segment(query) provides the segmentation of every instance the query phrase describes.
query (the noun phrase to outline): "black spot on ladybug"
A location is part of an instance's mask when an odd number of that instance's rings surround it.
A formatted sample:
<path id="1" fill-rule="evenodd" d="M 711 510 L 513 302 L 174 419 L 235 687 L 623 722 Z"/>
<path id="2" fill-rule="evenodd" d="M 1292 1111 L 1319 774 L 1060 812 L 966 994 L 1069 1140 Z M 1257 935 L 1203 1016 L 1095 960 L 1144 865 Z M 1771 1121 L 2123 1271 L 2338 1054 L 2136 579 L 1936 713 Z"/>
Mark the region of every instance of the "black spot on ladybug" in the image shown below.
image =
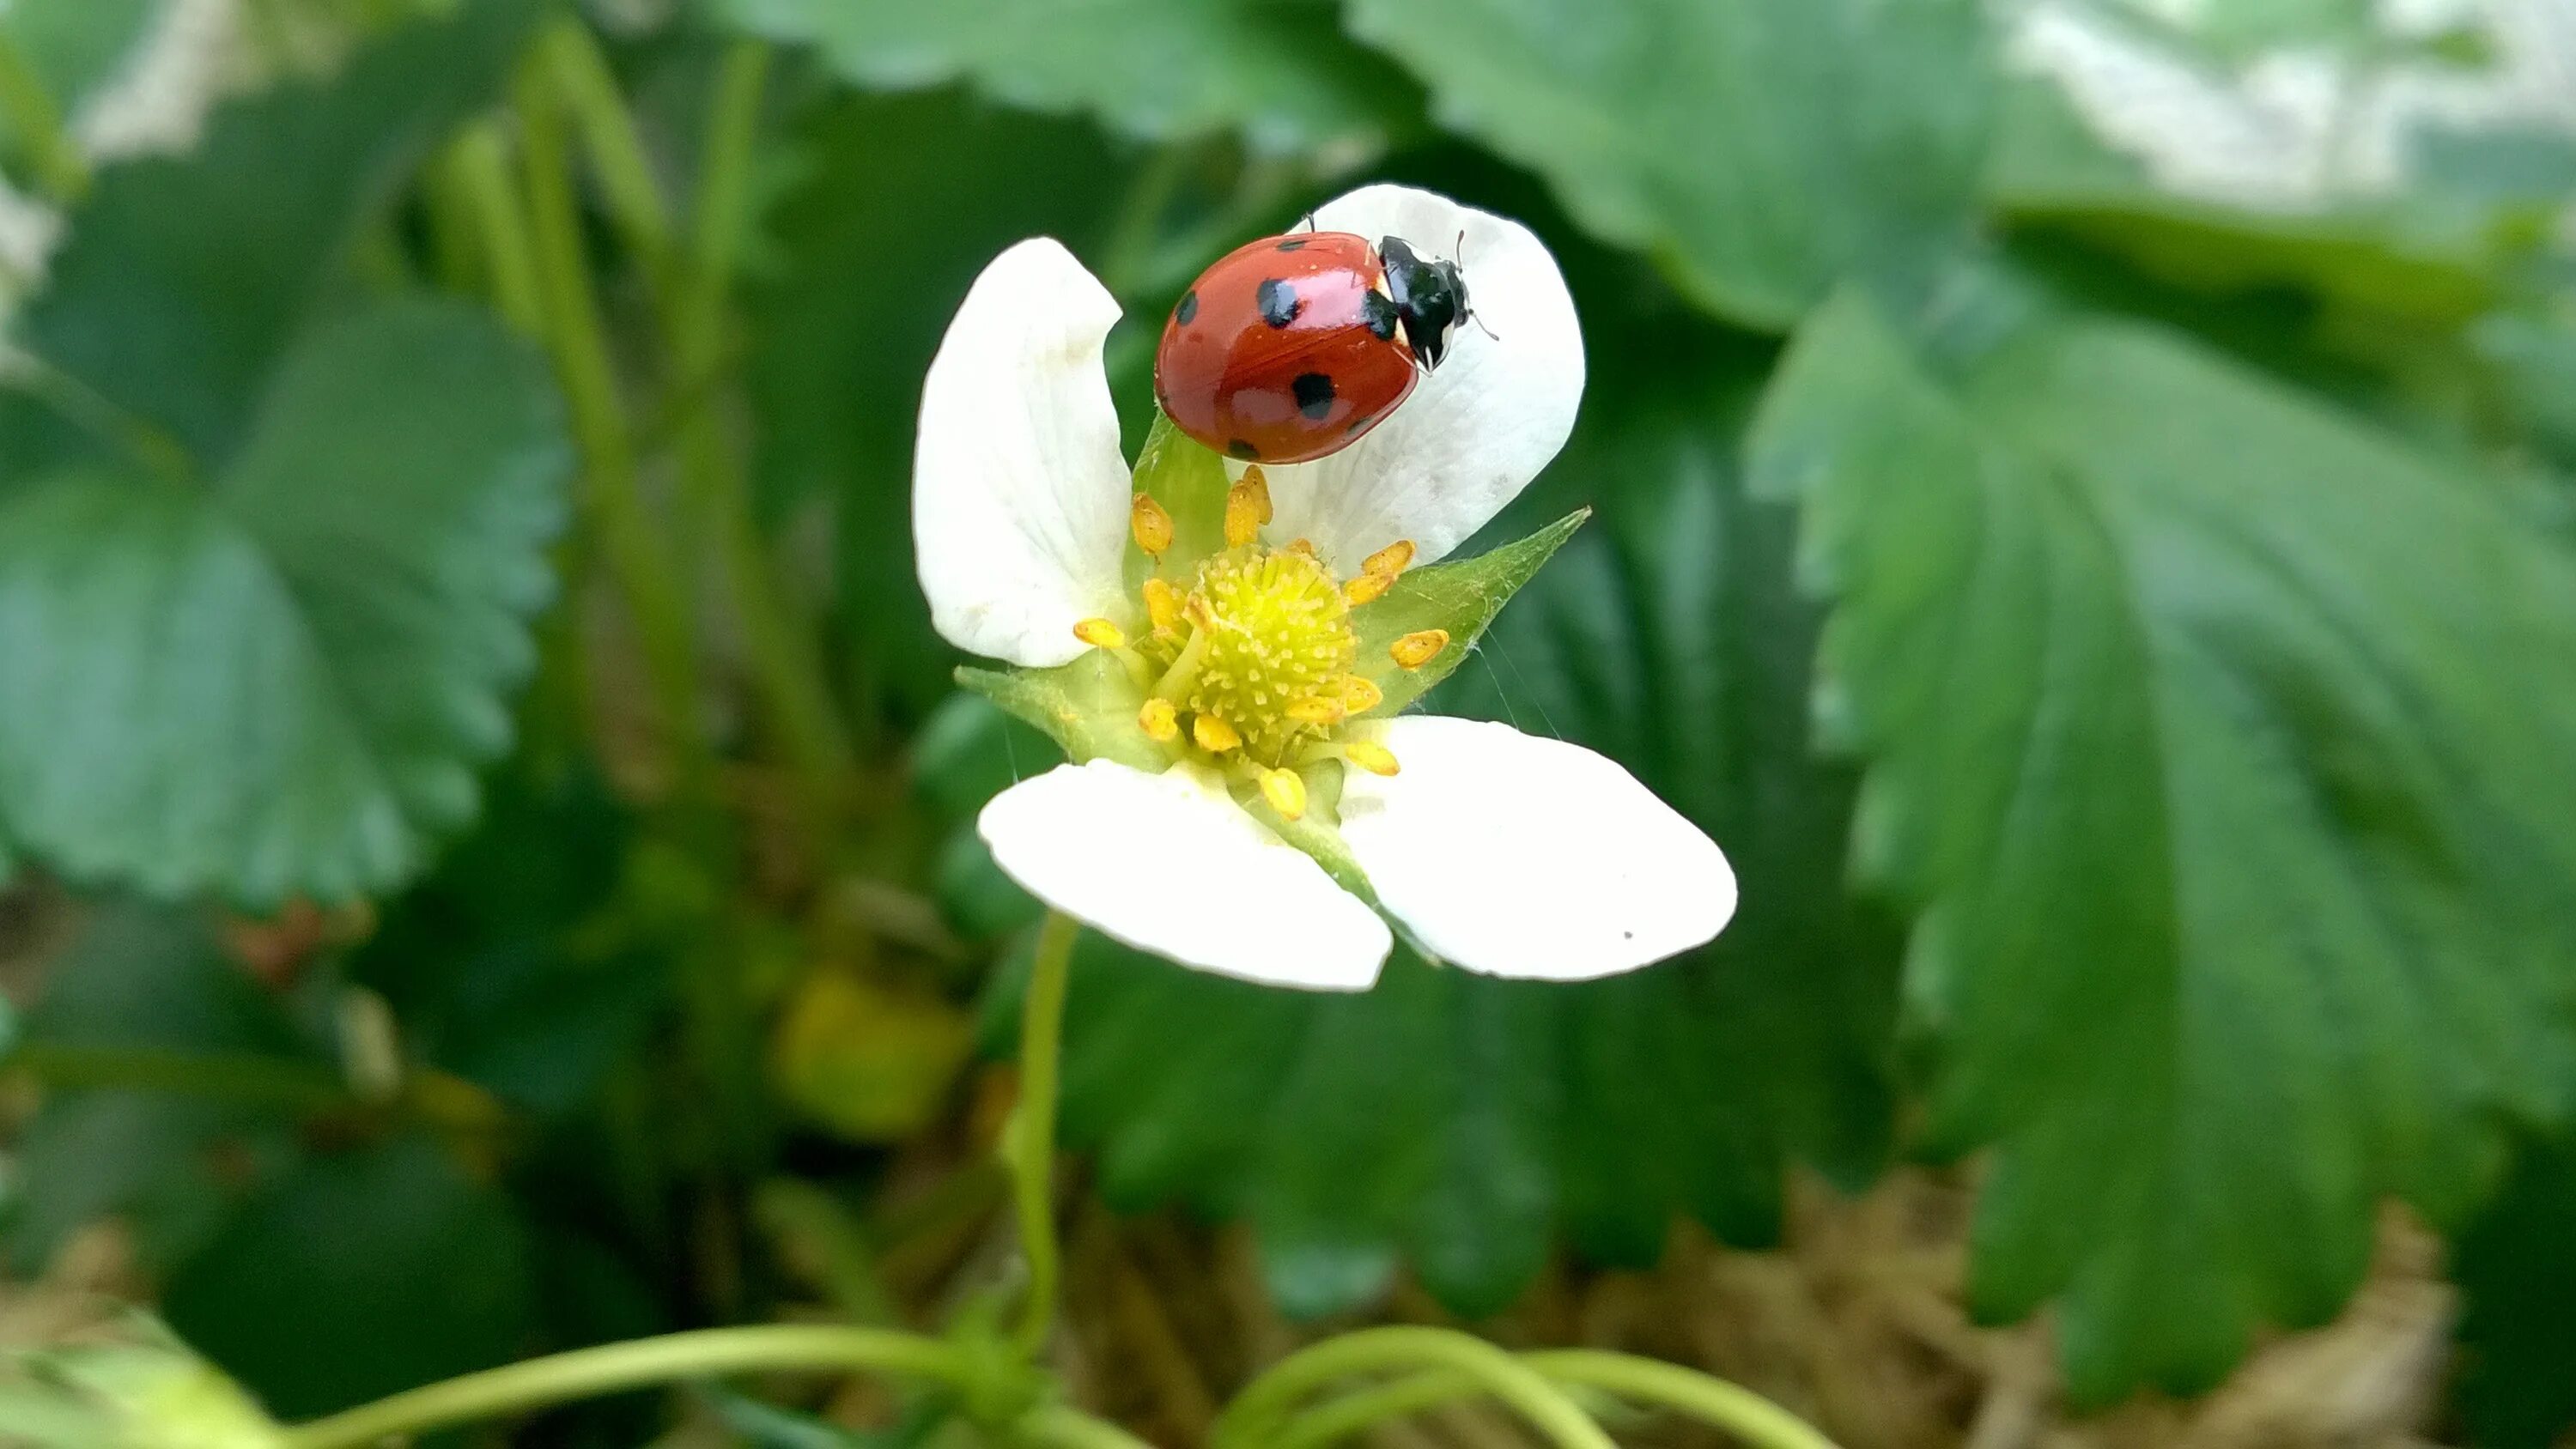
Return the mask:
<path id="1" fill-rule="evenodd" d="M 1399 320 L 1398 310 L 1393 301 L 1384 294 L 1373 289 L 1364 294 L 1360 307 L 1363 321 L 1372 333 L 1382 340 L 1394 340 Z"/>
<path id="2" fill-rule="evenodd" d="M 1292 381 L 1291 389 L 1299 411 L 1308 419 L 1321 421 L 1330 410 L 1336 396 L 1334 384 L 1328 375 L 1316 371 L 1298 374 Z"/>
<path id="3" fill-rule="evenodd" d="M 1345 436 L 1355 435 L 1372 422 L 1372 414 L 1362 414 L 1351 422 L 1345 429 Z"/>
<path id="4" fill-rule="evenodd" d="M 1285 328 L 1293 322 L 1302 309 L 1302 301 L 1291 284 L 1279 278 L 1268 278 L 1259 283 L 1256 294 L 1256 304 L 1265 323 L 1274 328 Z"/>
<path id="5" fill-rule="evenodd" d="M 1233 456 L 1246 461 L 1259 461 L 1261 455 L 1257 446 L 1245 439 L 1237 438 L 1230 441 L 1228 450 Z"/>
<path id="6" fill-rule="evenodd" d="M 1281 252 L 1292 252 L 1304 248 L 1308 243 L 1306 239 L 1300 238 L 1292 238 L 1280 241 L 1275 249 Z"/>
<path id="7" fill-rule="evenodd" d="M 1199 305 L 1197 296 L 1194 289 L 1185 292 L 1175 308 L 1174 317 L 1179 323 L 1186 325 L 1193 321 Z"/>

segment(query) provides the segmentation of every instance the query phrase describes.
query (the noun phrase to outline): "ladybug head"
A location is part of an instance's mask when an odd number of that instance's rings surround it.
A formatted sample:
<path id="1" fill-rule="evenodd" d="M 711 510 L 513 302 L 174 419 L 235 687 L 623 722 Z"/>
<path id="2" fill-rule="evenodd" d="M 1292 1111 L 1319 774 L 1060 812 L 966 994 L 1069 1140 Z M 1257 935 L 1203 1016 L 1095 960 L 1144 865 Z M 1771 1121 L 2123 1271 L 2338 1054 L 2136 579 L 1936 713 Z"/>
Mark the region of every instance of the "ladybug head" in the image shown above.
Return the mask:
<path id="1" fill-rule="evenodd" d="M 1407 340 L 1426 372 L 1437 370 L 1452 334 L 1470 315 L 1468 288 L 1455 261 L 1425 261 L 1402 239 L 1390 236 L 1381 240 L 1379 250 L 1385 269 L 1389 292 Z"/>

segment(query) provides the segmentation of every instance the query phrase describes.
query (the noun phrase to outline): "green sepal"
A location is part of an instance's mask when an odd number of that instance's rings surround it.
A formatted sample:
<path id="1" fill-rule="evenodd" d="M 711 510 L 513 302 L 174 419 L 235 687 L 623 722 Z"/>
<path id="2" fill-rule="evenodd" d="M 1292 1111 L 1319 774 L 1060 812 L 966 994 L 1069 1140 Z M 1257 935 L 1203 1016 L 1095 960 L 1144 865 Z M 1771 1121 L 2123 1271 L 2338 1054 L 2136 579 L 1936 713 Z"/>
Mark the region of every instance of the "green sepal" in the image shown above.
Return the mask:
<path id="1" fill-rule="evenodd" d="M 954 672 L 957 683 L 1053 738 L 1076 764 L 1101 757 L 1157 774 L 1169 766 L 1170 758 L 1135 723 L 1145 695 L 1111 651 L 1094 650 L 1066 665 L 1043 669 L 987 670 L 963 665 Z"/>
<path id="2" fill-rule="evenodd" d="M 1591 509 L 1582 508 L 1529 536 L 1474 558 L 1447 561 L 1404 573 L 1385 595 L 1353 612 L 1358 643 L 1357 672 L 1378 686 L 1385 696 L 1367 717 L 1392 717 L 1454 671 L 1504 605 L 1589 518 Z M 1407 670 L 1393 663 L 1389 647 L 1404 635 L 1436 628 L 1449 631 L 1450 645 L 1419 669 Z"/>
<path id="3" fill-rule="evenodd" d="M 1221 457 L 1181 432 L 1168 418 L 1158 410 L 1133 472 L 1133 490 L 1151 495 L 1172 517 L 1175 540 L 1160 562 L 1167 574 L 1185 575 L 1191 566 L 1224 548 L 1224 511 L 1230 483 Z M 1126 548 L 1126 581 L 1131 594 L 1155 571 L 1155 562 L 1130 538 Z"/>

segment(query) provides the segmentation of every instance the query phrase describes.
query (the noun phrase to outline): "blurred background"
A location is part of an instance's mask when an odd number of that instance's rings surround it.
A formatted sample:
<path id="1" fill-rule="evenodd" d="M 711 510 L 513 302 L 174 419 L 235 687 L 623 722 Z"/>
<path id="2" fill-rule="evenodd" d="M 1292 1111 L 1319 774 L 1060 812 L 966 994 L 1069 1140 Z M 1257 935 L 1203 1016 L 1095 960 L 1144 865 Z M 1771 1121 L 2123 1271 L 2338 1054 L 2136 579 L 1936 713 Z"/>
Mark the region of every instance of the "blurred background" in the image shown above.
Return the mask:
<path id="1" fill-rule="evenodd" d="M 1592 379 L 1574 442 L 1487 541 L 1588 502 L 1599 511 L 1434 701 L 1610 752 L 1723 842 L 1743 877 L 1743 914 L 1706 953 L 1583 987 L 1495 983 L 1399 958 L 1372 994 L 1328 1000 L 1234 985 L 1086 941 L 1075 972 L 1066 1092 L 1069 1321 L 1055 1359 L 1079 1399 L 1160 1444 L 1192 1445 L 1247 1374 L 1313 1334 L 1366 1321 L 1460 1323 L 1511 1345 L 1613 1345 L 1704 1367 L 1769 1393 L 1851 1447 L 2546 1445 L 2576 1408 L 2576 4 L 2518 0 L 0 0 L 0 1344 L 0 1443 L 176 1445 L 37 1351 L 114 1343 L 173 1373 L 199 1355 L 287 1420 L 526 1355 L 692 1325 L 807 1319 L 929 1326 L 1006 1284 L 1013 1244 L 994 1145 L 1031 902 L 997 874 L 970 827 L 984 799 L 1056 758 L 1047 742 L 956 691 L 911 573 L 908 454 L 921 373 L 970 278 L 1023 235 L 1062 237 L 1128 308 L 1109 358 L 1132 449 L 1148 418 L 1154 324 L 1207 262 L 1365 180 L 1406 180 L 1527 220 L 1559 254 L 1584 319 Z M 606 1399 L 450 1443 L 791 1449 L 974 1443 L 946 1403 L 786 1380 Z M 1525 1443 L 1499 1412 L 1457 1407 L 1376 1434 L 1386 1449 Z M 1622 1442 L 1705 1442 L 1641 1420 Z"/>

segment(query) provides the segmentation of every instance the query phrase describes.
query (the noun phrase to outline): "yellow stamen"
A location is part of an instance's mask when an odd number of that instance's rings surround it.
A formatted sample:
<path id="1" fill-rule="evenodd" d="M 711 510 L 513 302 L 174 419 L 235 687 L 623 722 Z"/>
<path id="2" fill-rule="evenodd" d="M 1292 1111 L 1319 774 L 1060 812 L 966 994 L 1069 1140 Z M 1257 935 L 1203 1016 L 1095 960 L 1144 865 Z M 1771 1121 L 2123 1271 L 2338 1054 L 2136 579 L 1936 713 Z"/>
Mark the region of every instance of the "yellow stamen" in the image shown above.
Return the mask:
<path id="1" fill-rule="evenodd" d="M 1328 726 L 1339 722 L 1347 714 L 1347 708 L 1340 699 L 1324 696 L 1315 696 L 1294 701 L 1285 707 L 1285 713 L 1290 717 L 1306 724 Z"/>
<path id="2" fill-rule="evenodd" d="M 1300 537 L 1286 545 L 1284 551 L 1310 558 L 1318 557 L 1318 549 L 1311 539 Z"/>
<path id="3" fill-rule="evenodd" d="M 1369 556 L 1363 563 L 1363 574 L 1382 576 L 1391 581 L 1408 567 L 1417 553 L 1416 545 L 1411 540 L 1399 540 Z"/>
<path id="4" fill-rule="evenodd" d="M 1240 747 L 1242 741 L 1239 732 L 1225 720 L 1213 714 L 1201 713 L 1194 717 L 1191 724 L 1191 734 L 1198 746 L 1211 753 L 1221 754 Z"/>
<path id="5" fill-rule="evenodd" d="M 1258 464 L 1247 468 L 1242 478 L 1228 490 L 1224 523 L 1226 541 L 1230 547 L 1240 547 L 1250 544 L 1257 538 L 1260 527 L 1271 520 L 1273 508 L 1265 477 Z"/>
<path id="6" fill-rule="evenodd" d="M 1123 647 L 1127 641 L 1124 632 L 1107 618 L 1092 618 L 1079 622 L 1073 629 L 1075 636 L 1083 642 L 1100 648 L 1115 649 Z"/>
<path id="7" fill-rule="evenodd" d="M 1358 607 L 1371 602 L 1383 595 L 1393 582 L 1393 576 L 1371 572 L 1355 576 L 1344 585 L 1343 592 L 1347 603 L 1352 607 Z"/>
<path id="8" fill-rule="evenodd" d="M 1174 526 L 1170 514 L 1149 493 L 1139 491 L 1134 494 L 1131 509 L 1131 531 L 1139 547 L 1150 556 L 1158 557 L 1171 547 L 1174 536 Z"/>
<path id="9" fill-rule="evenodd" d="M 1393 776 L 1399 773 L 1400 767 L 1397 758 L 1383 745 L 1373 741 L 1354 740 L 1345 743 L 1344 752 L 1349 762 L 1359 768 L 1380 776 Z"/>
<path id="10" fill-rule="evenodd" d="M 1307 790 L 1302 778 L 1293 771 L 1286 769 L 1270 769 L 1260 776 L 1260 790 L 1273 808 L 1285 819 L 1293 821 L 1302 817 L 1307 807 Z"/>
<path id="11" fill-rule="evenodd" d="M 1140 710 L 1138 717 L 1138 725 L 1147 736 L 1158 743 L 1169 743 L 1177 739 L 1180 733 L 1175 705 L 1169 700 L 1157 697 L 1147 700 Z"/>
<path id="12" fill-rule="evenodd" d="M 1346 675 L 1337 682 L 1337 689 L 1347 714 L 1352 715 L 1362 714 L 1378 706 L 1383 700 L 1383 692 L 1373 681 L 1358 675 Z"/>
<path id="13" fill-rule="evenodd" d="M 1438 655 L 1451 642 L 1448 630 L 1435 628 L 1406 634 L 1390 645 L 1390 657 L 1400 666 L 1407 669 L 1419 669 Z"/>
<path id="14" fill-rule="evenodd" d="M 1179 590 L 1161 578 L 1148 578 L 1142 586 L 1143 599 L 1155 634 L 1177 634 L 1184 623 L 1184 600 Z"/>

